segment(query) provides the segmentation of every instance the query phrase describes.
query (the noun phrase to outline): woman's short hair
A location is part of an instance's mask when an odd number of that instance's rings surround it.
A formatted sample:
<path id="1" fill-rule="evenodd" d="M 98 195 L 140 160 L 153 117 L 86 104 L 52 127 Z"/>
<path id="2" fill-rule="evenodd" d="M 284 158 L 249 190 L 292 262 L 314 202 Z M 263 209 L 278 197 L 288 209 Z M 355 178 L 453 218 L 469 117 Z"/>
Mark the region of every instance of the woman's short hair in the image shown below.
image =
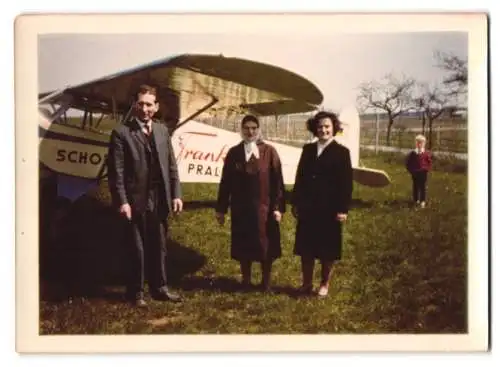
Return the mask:
<path id="1" fill-rule="evenodd" d="M 328 117 L 331 121 L 333 126 L 333 135 L 335 136 L 338 132 L 342 130 L 340 121 L 337 115 L 331 112 L 324 111 L 320 111 L 315 115 L 307 120 L 306 125 L 307 123 L 307 128 L 315 137 L 317 134 L 317 128 L 321 120 Z"/>
<path id="2" fill-rule="evenodd" d="M 241 123 L 242 128 L 244 124 L 248 122 L 254 122 L 256 123 L 258 127 L 260 127 L 260 123 L 257 117 L 253 115 L 245 115 L 242 120 Z"/>

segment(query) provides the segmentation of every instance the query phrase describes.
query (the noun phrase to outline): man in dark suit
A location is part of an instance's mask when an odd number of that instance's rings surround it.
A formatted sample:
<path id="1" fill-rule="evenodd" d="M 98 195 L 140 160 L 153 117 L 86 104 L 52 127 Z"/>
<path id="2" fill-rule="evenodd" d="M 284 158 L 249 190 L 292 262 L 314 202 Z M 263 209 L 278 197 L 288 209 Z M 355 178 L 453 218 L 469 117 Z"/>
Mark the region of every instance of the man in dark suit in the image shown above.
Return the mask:
<path id="1" fill-rule="evenodd" d="M 129 277 L 126 296 L 140 308 L 147 305 L 144 299 L 144 284 L 147 277 L 150 292 L 154 299 L 180 301 L 180 297 L 169 290 L 167 286 L 165 258 L 166 252 L 166 238 L 168 226 L 168 216 L 170 212 L 178 213 L 182 211 L 181 189 L 176 161 L 173 151 L 169 134 L 166 126 L 155 121 L 153 117 L 159 108 L 156 88 L 148 85 L 141 85 L 135 96 L 134 114 L 130 119 L 113 130 L 108 154 L 109 186 L 113 202 L 127 221 L 127 252 Z"/>

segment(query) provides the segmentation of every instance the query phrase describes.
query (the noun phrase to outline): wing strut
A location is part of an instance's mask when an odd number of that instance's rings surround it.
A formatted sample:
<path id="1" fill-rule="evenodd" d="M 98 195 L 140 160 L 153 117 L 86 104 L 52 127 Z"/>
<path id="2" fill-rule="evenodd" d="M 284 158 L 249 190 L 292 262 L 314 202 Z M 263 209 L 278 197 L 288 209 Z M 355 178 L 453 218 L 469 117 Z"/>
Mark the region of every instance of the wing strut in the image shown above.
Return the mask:
<path id="1" fill-rule="evenodd" d="M 83 131 L 85 129 L 87 122 L 88 117 L 89 115 L 89 111 L 86 109 L 85 109 L 83 118 L 81 127 Z"/>
<path id="2" fill-rule="evenodd" d="M 124 116 L 121 122 L 122 123 L 123 123 L 128 120 L 128 117 L 129 119 L 131 113 L 134 106 L 134 102 L 132 102 L 130 106 L 130 107 L 127 112 Z"/>
<path id="3" fill-rule="evenodd" d="M 118 124 L 117 115 L 117 107 L 116 100 L 113 94 L 112 99 L 112 116 L 113 120 L 115 120 Z"/>
<path id="4" fill-rule="evenodd" d="M 59 95 L 63 93 L 64 90 L 62 89 L 58 90 L 57 90 L 39 99 L 38 104 L 43 104 L 50 100 L 54 97 Z"/>
<path id="5" fill-rule="evenodd" d="M 212 96 L 212 101 L 210 102 L 199 110 L 187 117 L 182 121 L 175 127 L 176 129 L 180 127 L 189 121 L 202 113 L 214 105 L 219 101 L 218 99 Z"/>
<path id="6" fill-rule="evenodd" d="M 100 125 L 100 124 L 104 117 L 105 116 L 104 113 L 101 113 L 101 115 L 95 125 L 96 130 Z"/>

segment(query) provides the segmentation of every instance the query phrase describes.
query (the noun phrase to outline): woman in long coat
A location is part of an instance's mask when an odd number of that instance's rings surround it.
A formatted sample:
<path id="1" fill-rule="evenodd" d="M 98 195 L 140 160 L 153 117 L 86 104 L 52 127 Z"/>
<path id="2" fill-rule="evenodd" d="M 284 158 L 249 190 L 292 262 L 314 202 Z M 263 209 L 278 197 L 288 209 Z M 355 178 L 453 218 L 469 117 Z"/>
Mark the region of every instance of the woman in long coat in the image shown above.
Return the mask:
<path id="1" fill-rule="evenodd" d="M 304 145 L 298 166 L 292 198 L 293 213 L 297 218 L 296 239 L 294 253 L 301 257 L 303 284 L 299 291 L 308 293 L 312 292 L 314 265 L 316 259 L 320 260 L 322 265 L 321 280 L 318 296 L 327 296 L 332 267 L 334 262 L 341 259 L 342 251 L 342 223 L 346 220 L 352 195 L 353 181 L 353 176 L 349 149 L 335 141 L 334 137 L 341 129 L 340 122 L 335 114 L 323 111 L 318 113 L 308 121 L 308 129 L 318 138 L 317 142 Z"/>
<path id="2" fill-rule="evenodd" d="M 260 138 L 260 127 L 258 119 L 254 116 L 248 115 L 242 119 L 241 128 L 243 141 L 229 150 L 224 163 L 216 208 L 216 218 L 222 226 L 225 220 L 225 216 L 230 206 L 231 212 L 231 257 L 240 262 L 242 277 L 242 285 L 246 288 L 251 287 L 251 267 L 253 262 L 260 262 L 262 267 L 262 286 L 264 290 L 270 290 L 270 280 L 273 261 L 281 256 L 280 232 L 279 223 L 285 210 L 284 184 L 280 159 L 274 147 L 263 142 Z"/>

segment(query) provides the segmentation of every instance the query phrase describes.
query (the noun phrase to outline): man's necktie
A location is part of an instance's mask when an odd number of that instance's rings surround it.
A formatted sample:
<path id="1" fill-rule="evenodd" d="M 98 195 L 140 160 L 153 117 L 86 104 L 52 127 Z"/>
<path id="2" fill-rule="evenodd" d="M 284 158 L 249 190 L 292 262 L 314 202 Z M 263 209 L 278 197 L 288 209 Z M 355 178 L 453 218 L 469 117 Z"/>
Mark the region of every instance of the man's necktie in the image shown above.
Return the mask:
<path id="1" fill-rule="evenodd" d="M 148 137 L 151 133 L 151 125 L 149 124 L 145 124 L 144 127 L 144 132 Z"/>

